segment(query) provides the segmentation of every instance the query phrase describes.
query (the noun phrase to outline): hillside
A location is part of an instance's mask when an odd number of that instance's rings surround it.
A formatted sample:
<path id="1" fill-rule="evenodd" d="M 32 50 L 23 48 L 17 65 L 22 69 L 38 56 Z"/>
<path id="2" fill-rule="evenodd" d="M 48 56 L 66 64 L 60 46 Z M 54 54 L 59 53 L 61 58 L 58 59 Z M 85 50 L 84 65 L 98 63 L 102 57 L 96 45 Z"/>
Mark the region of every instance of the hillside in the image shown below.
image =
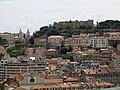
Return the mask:
<path id="1" fill-rule="evenodd" d="M 49 26 L 45 26 L 41 27 L 39 31 L 37 31 L 32 35 L 35 37 L 47 37 L 53 35 L 61 35 L 66 37 L 70 37 L 74 34 L 87 33 L 85 34 L 90 33 L 95 33 L 97 32 L 101 34 L 104 32 L 113 31 L 120 31 L 120 21 L 116 20 L 105 20 L 107 21 L 103 21 L 96 24 L 98 25 L 92 27 L 92 26 L 91 22 L 89 26 L 89 23 L 86 24 L 86 22 L 89 22 L 90 21 L 82 21 L 82 23 L 83 24 L 78 23 L 78 21 L 71 21 L 67 22 L 69 21 L 54 23 L 54 24 Z M 74 23 L 74 28 L 73 26 Z M 84 24 L 83 22 L 84 22 L 85 22 Z"/>

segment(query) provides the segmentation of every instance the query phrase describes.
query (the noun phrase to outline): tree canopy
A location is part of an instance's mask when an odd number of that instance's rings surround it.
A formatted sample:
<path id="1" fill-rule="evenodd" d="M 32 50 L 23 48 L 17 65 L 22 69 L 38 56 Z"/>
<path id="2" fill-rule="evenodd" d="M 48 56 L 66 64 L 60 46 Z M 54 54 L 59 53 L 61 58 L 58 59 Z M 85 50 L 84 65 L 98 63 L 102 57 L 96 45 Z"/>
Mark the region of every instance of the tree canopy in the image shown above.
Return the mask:
<path id="1" fill-rule="evenodd" d="M 1 36 L 0 38 L 0 45 L 4 45 L 9 43 L 8 42 L 7 40 L 2 38 Z"/>
<path id="2" fill-rule="evenodd" d="M 105 20 L 107 21 L 100 22 L 97 27 L 97 28 L 102 29 L 120 29 L 120 21 L 116 20 Z"/>

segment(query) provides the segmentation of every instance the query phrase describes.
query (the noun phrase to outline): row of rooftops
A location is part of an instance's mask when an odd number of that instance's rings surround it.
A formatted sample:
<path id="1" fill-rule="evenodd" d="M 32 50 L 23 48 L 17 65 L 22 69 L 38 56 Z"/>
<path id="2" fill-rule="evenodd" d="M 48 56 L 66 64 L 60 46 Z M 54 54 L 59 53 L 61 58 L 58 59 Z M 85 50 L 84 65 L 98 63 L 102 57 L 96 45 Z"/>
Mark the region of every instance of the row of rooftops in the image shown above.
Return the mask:
<path id="1" fill-rule="evenodd" d="M 46 85 L 42 86 L 38 85 L 40 86 L 33 86 L 32 88 L 33 90 L 36 89 L 40 89 L 53 88 L 66 88 L 79 87 L 79 89 L 81 85 L 79 84 L 68 84 L 64 83 L 64 84 L 50 85 Z"/>
<path id="2" fill-rule="evenodd" d="M 106 74 L 115 73 L 119 73 L 120 75 L 120 69 L 116 68 L 102 68 L 102 67 L 98 70 L 91 70 L 93 69 L 88 70 L 84 70 L 84 73 L 87 74 Z"/>
<path id="3" fill-rule="evenodd" d="M 103 37 L 103 36 L 96 34 L 81 34 L 79 35 L 72 35 L 73 38 L 86 37 Z M 120 32 L 108 32 L 104 33 L 104 35 L 119 35 L 120 33 Z M 62 36 L 56 35 L 58 36 L 49 36 L 49 38 L 65 38 Z"/>
<path id="4" fill-rule="evenodd" d="M 46 64 L 44 63 L 36 63 L 38 64 L 32 63 L 7 63 L 9 64 L 4 64 L 4 66 L 41 66 Z"/>

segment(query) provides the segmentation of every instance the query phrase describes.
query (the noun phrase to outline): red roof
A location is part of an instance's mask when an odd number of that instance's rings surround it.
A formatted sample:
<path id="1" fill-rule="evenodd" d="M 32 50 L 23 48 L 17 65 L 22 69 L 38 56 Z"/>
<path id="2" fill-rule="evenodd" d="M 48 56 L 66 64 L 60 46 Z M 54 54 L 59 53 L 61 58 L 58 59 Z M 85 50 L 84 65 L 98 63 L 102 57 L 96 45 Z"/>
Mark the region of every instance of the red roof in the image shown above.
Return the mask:
<path id="1" fill-rule="evenodd" d="M 80 82 L 80 80 L 76 78 L 67 78 L 62 80 L 65 82 Z"/>
<path id="2" fill-rule="evenodd" d="M 0 50 L 5 50 L 4 47 L 0 47 Z"/>
<path id="3" fill-rule="evenodd" d="M 26 49 L 27 48 L 22 48 L 19 50 L 25 51 Z"/>

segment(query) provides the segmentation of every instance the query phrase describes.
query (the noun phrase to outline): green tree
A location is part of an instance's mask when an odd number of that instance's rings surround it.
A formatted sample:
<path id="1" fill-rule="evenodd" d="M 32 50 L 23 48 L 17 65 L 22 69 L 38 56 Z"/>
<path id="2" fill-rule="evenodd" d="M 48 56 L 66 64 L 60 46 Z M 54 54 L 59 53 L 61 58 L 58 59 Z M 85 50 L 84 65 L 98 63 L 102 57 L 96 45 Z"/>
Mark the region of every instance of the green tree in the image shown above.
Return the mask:
<path id="1" fill-rule="evenodd" d="M 21 39 L 17 39 L 13 42 L 16 44 L 20 44 L 24 43 L 24 40 L 20 38 Z"/>
<path id="2" fill-rule="evenodd" d="M 120 29 L 120 21 L 116 20 L 105 20 L 107 21 L 100 22 L 97 27 L 97 28 L 104 29 Z"/>
<path id="3" fill-rule="evenodd" d="M 34 45 L 34 37 L 32 37 L 29 39 L 29 43 L 32 45 Z"/>
<path id="4" fill-rule="evenodd" d="M 63 55 L 62 58 L 64 59 L 68 59 L 72 61 L 73 61 L 73 57 L 68 55 Z"/>
<path id="5" fill-rule="evenodd" d="M 2 38 L 1 36 L 0 38 L 0 45 L 4 45 L 9 43 L 8 42 L 7 40 Z"/>
<path id="6" fill-rule="evenodd" d="M 50 30 L 47 34 L 47 36 L 56 35 L 60 35 L 60 32 L 57 30 L 51 29 L 53 30 Z"/>
<path id="7" fill-rule="evenodd" d="M 81 56 L 81 60 L 93 60 L 95 58 L 91 55 L 84 55 L 86 56 Z"/>
<path id="8" fill-rule="evenodd" d="M 67 52 L 71 52 L 72 51 L 72 47 L 70 46 L 63 46 L 65 47 L 61 47 L 61 49 L 60 53 L 63 54 L 67 54 Z"/>

